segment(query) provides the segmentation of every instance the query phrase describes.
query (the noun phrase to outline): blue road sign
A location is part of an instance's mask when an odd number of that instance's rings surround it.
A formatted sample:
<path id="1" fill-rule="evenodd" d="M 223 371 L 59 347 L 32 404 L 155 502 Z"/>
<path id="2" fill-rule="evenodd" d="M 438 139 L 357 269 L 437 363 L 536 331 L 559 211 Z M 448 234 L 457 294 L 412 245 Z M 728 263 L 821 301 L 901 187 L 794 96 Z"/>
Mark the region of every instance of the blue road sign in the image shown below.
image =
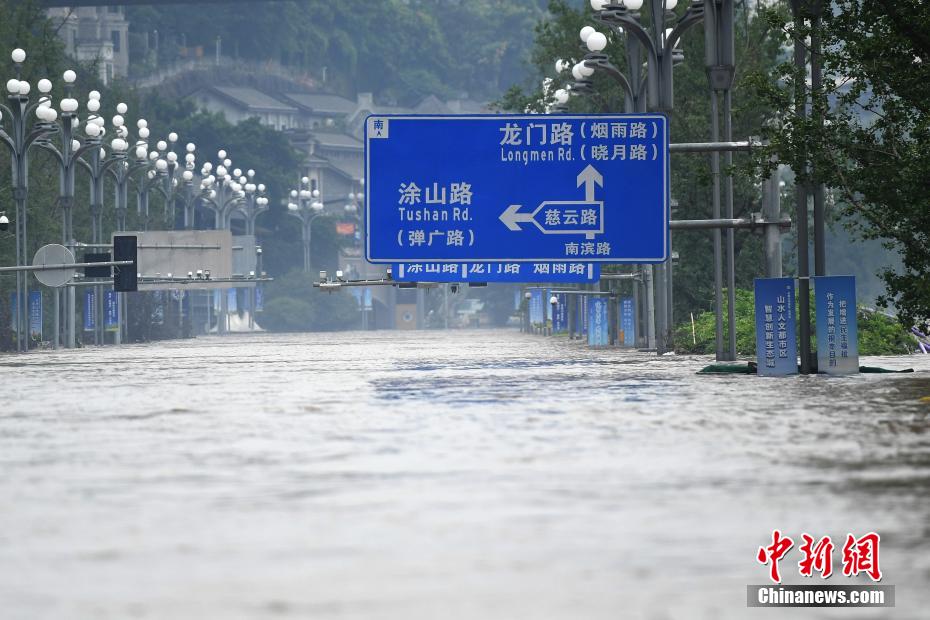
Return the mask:
<path id="1" fill-rule="evenodd" d="M 795 284 L 793 278 L 755 278 L 755 308 L 758 374 L 766 376 L 778 376 L 798 374 L 795 297 Z"/>
<path id="2" fill-rule="evenodd" d="M 541 324 L 545 321 L 544 306 L 544 298 L 545 292 L 541 289 L 535 289 L 530 291 L 531 295 L 529 299 L 529 318 L 531 324 Z"/>
<path id="3" fill-rule="evenodd" d="M 84 331 L 93 331 L 95 328 L 95 314 L 94 310 L 95 306 L 95 291 L 91 289 L 89 290 L 85 290 L 84 298 L 83 325 Z"/>
<path id="4" fill-rule="evenodd" d="M 552 295 L 558 299 L 557 303 L 552 308 L 552 329 L 553 333 L 563 333 L 568 331 L 568 295 L 564 293 L 555 293 Z"/>
<path id="5" fill-rule="evenodd" d="M 620 298 L 620 328 L 622 335 L 621 339 L 623 346 L 630 347 L 635 346 L 636 337 L 635 322 L 635 315 L 634 298 L 631 296 L 625 296 Z"/>
<path id="6" fill-rule="evenodd" d="M 853 374 L 859 372 L 855 276 L 820 276 L 813 278 L 815 289 L 816 321 L 818 372 L 829 374 Z"/>
<path id="7" fill-rule="evenodd" d="M 29 292 L 29 314 L 30 336 L 36 340 L 43 340 L 43 300 L 41 291 L 35 290 Z"/>
<path id="8" fill-rule="evenodd" d="M 118 331 L 119 327 L 119 299 L 117 291 L 106 291 L 105 296 L 105 320 L 104 327 L 106 331 Z"/>
<path id="9" fill-rule="evenodd" d="M 588 315 L 588 345 L 594 347 L 603 347 L 609 345 L 609 297 L 593 296 L 588 299 L 587 305 Z"/>
<path id="10" fill-rule="evenodd" d="M 402 282 L 414 281 L 427 282 L 475 282 L 556 283 L 588 283 L 600 281 L 600 265 L 596 263 L 577 263 L 564 262 L 523 263 L 519 262 L 497 263 L 457 263 L 435 262 L 400 263 L 392 265 L 392 279 Z"/>
<path id="11" fill-rule="evenodd" d="M 668 194 L 668 144 L 667 119 L 660 114 L 600 115 L 369 116 L 366 123 L 366 256 L 370 262 L 476 262 L 499 261 L 646 263 L 662 262 L 667 258 L 669 221 Z"/>

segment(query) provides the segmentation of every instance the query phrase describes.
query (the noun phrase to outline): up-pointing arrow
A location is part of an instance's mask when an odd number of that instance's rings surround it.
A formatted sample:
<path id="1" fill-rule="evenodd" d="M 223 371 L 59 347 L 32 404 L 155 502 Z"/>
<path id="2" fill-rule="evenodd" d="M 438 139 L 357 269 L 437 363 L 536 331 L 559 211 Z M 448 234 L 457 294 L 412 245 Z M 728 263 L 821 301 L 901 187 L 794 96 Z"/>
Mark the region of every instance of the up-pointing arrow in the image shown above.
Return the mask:
<path id="1" fill-rule="evenodd" d="M 498 217 L 507 227 L 510 231 L 521 231 L 520 222 L 529 223 L 534 221 L 535 212 L 521 213 L 518 212 L 522 205 L 511 205 Z"/>
<path id="2" fill-rule="evenodd" d="M 603 177 L 590 163 L 577 177 L 577 186 L 585 185 L 585 200 L 588 202 L 593 202 L 595 198 L 595 184 L 599 185 L 603 188 Z"/>

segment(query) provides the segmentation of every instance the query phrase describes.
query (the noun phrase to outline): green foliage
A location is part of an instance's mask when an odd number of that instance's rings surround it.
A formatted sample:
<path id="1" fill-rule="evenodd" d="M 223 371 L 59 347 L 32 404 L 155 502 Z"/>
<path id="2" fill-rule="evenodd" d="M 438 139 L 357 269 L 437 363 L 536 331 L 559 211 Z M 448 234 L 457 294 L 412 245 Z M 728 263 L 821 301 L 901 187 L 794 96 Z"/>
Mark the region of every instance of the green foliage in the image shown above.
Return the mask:
<path id="1" fill-rule="evenodd" d="M 910 353 L 916 350 L 915 340 L 907 330 L 903 329 L 899 321 L 895 318 L 859 307 L 857 311 L 859 350 L 861 355 L 896 355 Z"/>
<path id="2" fill-rule="evenodd" d="M 889 355 L 910 353 L 916 348 L 914 338 L 895 318 L 858 306 L 857 313 L 859 355 Z M 712 354 L 715 350 L 715 314 L 711 312 L 702 312 L 694 316 L 694 329 L 690 320 L 680 323 L 675 332 L 675 349 L 681 353 Z M 754 293 L 750 290 L 736 289 L 736 313 L 737 354 L 747 356 L 755 355 L 756 347 Z M 816 323 L 813 292 L 811 293 L 810 316 L 812 332 Z M 728 305 L 726 293 L 724 299 L 724 339 L 728 338 L 726 315 Z M 816 334 L 811 335 L 811 349 L 816 351 Z"/>
<path id="3" fill-rule="evenodd" d="M 884 305 L 894 304 L 902 321 L 909 325 L 930 317 L 930 286 L 925 275 L 930 268 L 930 200 L 926 177 L 930 164 L 930 87 L 925 64 L 930 56 L 930 4 L 922 0 L 884 2 L 877 0 L 836 0 L 819 18 L 813 13 L 814 2 L 800 1 L 800 16 L 796 19 L 777 6 L 762 13 L 773 34 L 785 44 L 801 41 L 805 50 L 819 39 L 822 47 L 823 87 L 810 93 L 810 117 L 800 114 L 808 75 L 788 62 L 779 65 L 774 77 L 768 72 L 757 72 L 750 84 L 778 112 L 764 130 L 772 147 L 759 155 L 762 166 L 773 153 L 797 171 L 800 182 L 827 184 L 847 227 L 863 238 L 882 240 L 888 248 L 901 253 L 900 267 L 886 267 L 882 274 L 887 290 L 880 302 Z"/>
<path id="4" fill-rule="evenodd" d="M 357 300 L 350 294 L 342 291 L 333 293 L 322 292 L 312 287 L 314 279 L 311 275 L 300 271 L 292 271 L 267 286 L 265 309 L 258 317 L 259 324 L 267 330 L 281 332 L 316 331 L 331 331 L 349 329 L 358 326 L 360 320 Z"/>
<path id="5" fill-rule="evenodd" d="M 531 41 L 532 23 L 542 15 L 542 1 L 502 2 L 498 0 L 471 0 L 464 2 L 425 0 L 342 0 L 338 3 L 325 0 L 287 1 L 259 4 L 228 2 L 228 10 L 218 10 L 215 4 L 188 3 L 183 9 L 130 6 L 129 17 L 134 31 L 144 33 L 161 32 L 160 51 L 163 61 L 175 58 L 182 43 L 188 47 L 203 46 L 209 55 L 220 36 L 223 53 L 232 56 L 276 61 L 298 72 L 308 72 L 321 82 L 325 71 L 327 87 L 350 95 L 357 91 L 372 91 L 387 99 L 410 105 L 429 93 L 448 98 L 468 93 L 475 98 L 494 98 L 505 86 L 522 78 Z"/>
<path id="6" fill-rule="evenodd" d="M 554 61 L 559 58 L 577 61 L 583 57 L 577 32 L 584 26 L 591 25 L 608 35 L 607 54 L 614 65 L 628 74 L 625 41 L 593 20 L 588 3 L 579 4 L 565 0 L 550 0 L 548 18 L 537 26 L 532 61 L 537 71 L 530 82 L 510 89 L 497 104 L 501 109 L 515 111 L 543 111 L 549 103 L 540 84 L 545 77 L 553 80 L 548 93 L 573 81 L 569 71 L 555 74 Z M 772 109 L 755 93 L 740 86 L 750 73 L 771 71 L 776 65 L 780 52 L 778 41 L 765 35 L 767 25 L 754 17 L 746 3 L 738 3 L 735 36 L 736 54 L 738 59 L 734 100 L 733 130 L 734 140 L 759 134 L 759 127 Z M 697 27 L 687 32 L 681 44 L 686 61 L 675 69 L 675 106 L 670 116 L 672 142 L 701 142 L 710 139 L 710 96 L 704 63 L 703 30 Z M 675 312 L 678 317 L 713 308 L 713 237 L 711 232 L 688 231 L 673 234 L 673 247 L 681 259 L 675 266 Z M 683 153 L 672 157 L 671 194 L 679 205 L 673 216 L 677 219 L 699 219 L 712 217 L 711 178 L 708 157 Z M 607 76 L 597 71 L 592 78 L 594 93 L 590 96 L 572 96 L 568 110 L 575 112 L 622 112 L 625 106 L 623 91 Z M 762 271 L 762 251 L 759 237 L 741 232 L 735 235 L 737 286 L 747 288 Z M 734 217 L 746 217 L 761 210 L 760 175 L 737 174 L 734 179 Z M 682 3 L 676 12 L 683 13 L 686 3 Z"/>

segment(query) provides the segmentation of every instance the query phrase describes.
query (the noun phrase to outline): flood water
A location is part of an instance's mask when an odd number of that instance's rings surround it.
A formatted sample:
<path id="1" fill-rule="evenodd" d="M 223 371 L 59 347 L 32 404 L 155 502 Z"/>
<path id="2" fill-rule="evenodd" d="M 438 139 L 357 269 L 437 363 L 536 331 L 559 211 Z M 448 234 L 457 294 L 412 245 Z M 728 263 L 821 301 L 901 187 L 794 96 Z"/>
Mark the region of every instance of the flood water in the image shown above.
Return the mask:
<path id="1" fill-rule="evenodd" d="M 865 359 L 865 364 L 918 369 L 914 374 L 778 378 L 694 375 L 710 358 L 589 350 L 576 343 L 503 331 L 452 331 L 240 336 L 0 357 L 0 617 L 7 619 L 211 618 L 502 619 L 930 618 L 930 401 L 930 361 L 926 357 Z M 746 609 L 746 585 L 767 583 L 768 569 L 754 559 L 776 527 L 799 541 L 802 531 L 840 541 L 834 561 L 838 573 L 845 533 L 880 532 L 883 584 L 896 585 L 897 608 L 864 610 Z M 780 564 L 787 583 L 819 583 L 798 577 L 796 549 Z M 837 575 L 829 584 L 872 583 Z"/>

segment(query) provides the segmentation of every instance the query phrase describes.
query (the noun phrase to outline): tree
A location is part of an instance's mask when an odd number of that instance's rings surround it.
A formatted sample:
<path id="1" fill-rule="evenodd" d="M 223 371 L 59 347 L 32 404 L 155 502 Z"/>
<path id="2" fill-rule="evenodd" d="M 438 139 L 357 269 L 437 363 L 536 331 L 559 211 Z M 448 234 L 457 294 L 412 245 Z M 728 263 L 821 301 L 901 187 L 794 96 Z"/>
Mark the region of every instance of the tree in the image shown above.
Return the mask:
<path id="1" fill-rule="evenodd" d="M 553 80 L 545 90 L 550 93 L 568 84 L 572 79 L 568 72 L 556 74 L 553 67 L 556 59 L 580 60 L 583 54 L 579 47 L 579 30 L 586 25 L 598 26 L 587 8 L 577 9 L 565 0 L 550 0 L 549 17 L 537 25 L 532 61 L 537 71 L 531 81 L 511 88 L 497 104 L 502 110 L 544 112 L 547 102 L 540 80 L 547 78 Z M 756 19 L 747 3 L 738 3 L 736 25 L 737 87 L 734 93 L 734 136 L 738 139 L 758 135 L 760 126 L 772 109 L 756 93 L 740 86 L 745 77 L 774 69 L 780 52 L 777 39 L 763 36 L 769 25 Z M 710 112 L 707 79 L 703 62 L 704 54 L 703 37 L 699 28 L 689 32 L 681 43 L 686 61 L 675 69 L 675 107 L 670 116 L 670 134 L 674 142 L 699 142 L 708 140 Z M 712 235 L 708 232 L 682 232 L 674 235 L 673 245 L 681 260 L 675 266 L 674 295 L 676 317 L 686 317 L 689 312 L 710 309 L 713 302 L 713 256 Z M 671 193 L 680 204 L 674 216 L 678 219 L 698 219 L 711 217 L 711 180 L 707 158 L 693 155 L 675 155 L 672 159 Z M 570 112 L 619 112 L 624 110 L 623 92 L 610 78 L 597 71 L 593 77 L 594 93 L 590 96 L 573 96 L 569 102 Z M 737 286 L 747 288 L 762 270 L 761 245 L 757 236 L 744 233 L 736 233 Z M 734 186 L 734 209 L 736 217 L 746 217 L 761 210 L 757 174 L 736 176 Z M 606 52 L 614 65 L 624 71 L 627 63 L 624 42 L 609 33 Z"/>
<path id="2" fill-rule="evenodd" d="M 927 190 L 927 174 L 930 169 L 930 88 L 926 63 L 930 62 L 930 4 L 920 0 L 879 1 L 875 0 L 837 0 L 825 7 L 808 0 L 801 2 L 801 20 L 792 21 L 782 5 L 763 11 L 766 22 L 783 43 L 803 42 L 807 51 L 817 52 L 806 43 L 820 40 L 824 87 L 811 91 L 810 117 L 795 114 L 793 104 L 795 89 L 807 84 L 808 75 L 787 62 L 779 66 L 776 76 L 757 74 L 752 84 L 774 109 L 782 111 L 764 131 L 771 142 L 771 151 L 795 170 L 801 183 L 826 185 L 846 226 L 863 239 L 881 239 L 887 248 L 900 253 L 902 260 L 899 268 L 885 268 L 881 274 L 887 288 L 879 303 L 896 307 L 901 321 L 908 325 L 930 318 L 930 283 L 926 275 L 930 268 L 930 194 Z"/>

